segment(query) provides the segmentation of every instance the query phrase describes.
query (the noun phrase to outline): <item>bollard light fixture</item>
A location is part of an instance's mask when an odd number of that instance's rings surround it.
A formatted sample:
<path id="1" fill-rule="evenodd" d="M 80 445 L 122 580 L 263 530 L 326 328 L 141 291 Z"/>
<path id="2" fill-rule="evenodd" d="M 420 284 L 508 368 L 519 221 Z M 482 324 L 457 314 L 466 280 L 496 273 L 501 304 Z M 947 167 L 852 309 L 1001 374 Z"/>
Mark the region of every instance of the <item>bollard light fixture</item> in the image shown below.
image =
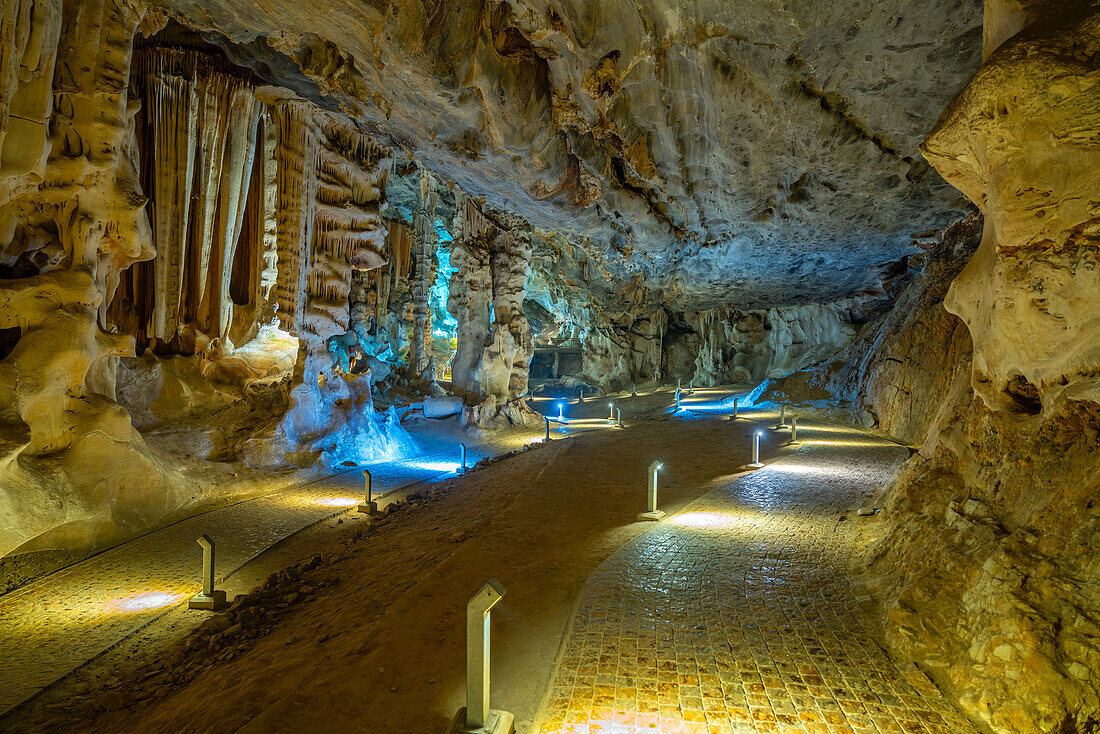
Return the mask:
<path id="1" fill-rule="evenodd" d="M 752 462 L 748 466 L 755 469 L 765 466 L 760 461 L 760 440 L 763 434 L 763 431 L 758 430 L 753 433 Z"/>
<path id="2" fill-rule="evenodd" d="M 465 443 L 460 443 L 461 455 L 461 471 L 466 473 L 467 467 L 467 448 Z"/>
<path id="3" fill-rule="evenodd" d="M 358 512 L 373 514 L 378 511 L 377 504 L 372 497 L 372 476 L 368 469 L 363 471 L 364 483 L 364 501 L 358 505 Z"/>
<path id="4" fill-rule="evenodd" d="M 623 426 L 621 413 L 621 409 L 617 408 L 616 411 L 618 425 L 621 429 Z"/>
<path id="5" fill-rule="evenodd" d="M 790 427 L 786 424 L 785 404 L 780 404 L 780 411 L 779 422 L 775 429 L 785 429 Z"/>
<path id="6" fill-rule="evenodd" d="M 563 422 L 564 420 L 563 413 L 564 407 L 564 403 L 558 403 L 559 413 L 558 418 L 559 422 Z"/>
<path id="7" fill-rule="evenodd" d="M 614 421 L 615 417 L 614 404 L 611 402 L 608 403 L 609 411 L 609 416 L 608 421 Z"/>
<path id="8" fill-rule="evenodd" d="M 226 591 L 214 589 L 214 542 L 210 537 L 204 534 L 197 539 L 198 544 L 202 547 L 203 554 L 202 567 L 202 592 L 191 598 L 188 603 L 188 608 L 212 611 L 219 611 L 226 606 Z"/>
<path id="9" fill-rule="evenodd" d="M 647 511 L 639 514 L 637 520 L 654 521 L 662 519 L 666 513 L 658 509 L 657 494 L 657 477 L 658 473 L 663 467 L 663 463 L 655 460 L 648 468 L 648 494 Z"/>
<path id="10" fill-rule="evenodd" d="M 790 426 L 791 424 L 791 436 L 788 445 L 798 445 L 799 443 L 797 435 L 797 416 L 792 416 Z"/>
<path id="11" fill-rule="evenodd" d="M 637 395 L 636 390 L 636 383 L 632 381 L 632 385 L 631 396 L 633 397 Z"/>
<path id="12" fill-rule="evenodd" d="M 544 440 L 548 442 L 551 440 L 550 431 L 550 419 L 547 415 L 545 418 L 545 436 Z"/>
<path id="13" fill-rule="evenodd" d="M 676 402 L 676 410 L 677 412 L 681 410 L 681 390 L 678 386 L 675 396 Z"/>
<path id="14" fill-rule="evenodd" d="M 498 603 L 505 593 L 504 587 L 496 579 L 492 579 L 468 601 L 467 607 L 467 660 L 466 705 L 455 715 L 448 734 L 511 734 L 514 730 L 514 715 L 508 712 L 490 709 L 490 610 Z"/>

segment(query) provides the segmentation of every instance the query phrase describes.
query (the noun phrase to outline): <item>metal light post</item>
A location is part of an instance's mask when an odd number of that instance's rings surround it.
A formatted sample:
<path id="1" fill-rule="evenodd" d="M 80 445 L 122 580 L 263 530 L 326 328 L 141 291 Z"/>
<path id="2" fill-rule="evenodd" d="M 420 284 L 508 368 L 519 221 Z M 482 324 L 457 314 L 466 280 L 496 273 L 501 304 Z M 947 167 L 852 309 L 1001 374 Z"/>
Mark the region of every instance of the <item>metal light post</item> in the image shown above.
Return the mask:
<path id="1" fill-rule="evenodd" d="M 608 421 L 614 421 L 615 417 L 614 404 L 610 402 L 608 403 L 609 411 L 609 416 Z"/>
<path id="2" fill-rule="evenodd" d="M 797 416 L 792 416 L 791 421 L 791 436 L 788 445 L 798 445 L 799 443 L 797 436 Z"/>
<path id="3" fill-rule="evenodd" d="M 450 731 L 484 734 L 510 734 L 514 729 L 514 717 L 511 713 L 490 709 L 490 610 L 505 595 L 505 589 L 496 579 L 492 579 L 467 603 L 467 661 L 466 706 L 455 718 Z"/>
<path id="4" fill-rule="evenodd" d="M 621 429 L 623 426 L 621 413 L 621 409 L 617 408 L 616 411 L 618 425 Z"/>
<path id="5" fill-rule="evenodd" d="M 653 461 L 649 467 L 648 472 L 648 496 L 647 511 L 638 515 L 638 520 L 649 520 L 654 521 L 659 520 L 665 516 L 665 513 L 657 508 L 657 474 L 664 465 L 658 461 Z"/>
<path id="6" fill-rule="evenodd" d="M 364 484 L 364 501 L 358 505 L 357 512 L 372 514 L 377 512 L 377 504 L 372 497 L 372 478 L 371 473 L 367 470 L 363 470 Z"/>
<path id="7" fill-rule="evenodd" d="M 676 399 L 676 410 L 677 412 L 681 410 L 681 391 L 678 386 L 675 397 Z"/>
<path id="8" fill-rule="evenodd" d="M 631 396 L 633 397 L 637 395 L 636 390 L 636 383 L 632 381 L 632 385 Z"/>
<path id="9" fill-rule="evenodd" d="M 464 472 L 467 470 L 467 448 L 464 443 L 460 443 L 461 453 L 461 471 Z"/>
<path id="10" fill-rule="evenodd" d="M 754 431 L 753 438 L 752 461 L 748 466 L 752 468 L 760 468 L 764 466 L 760 461 L 760 450 L 759 452 L 760 439 L 763 434 L 763 431 Z"/>
<path id="11" fill-rule="evenodd" d="M 558 406 L 559 410 L 559 414 L 558 419 L 561 422 L 565 421 L 564 420 L 563 415 L 564 405 L 563 403 L 559 403 Z"/>
<path id="12" fill-rule="evenodd" d="M 196 540 L 203 549 L 202 574 L 202 592 L 189 600 L 187 608 L 214 611 L 218 611 L 226 606 L 226 591 L 214 589 L 214 542 L 210 537 L 204 534 Z"/>
<path id="13" fill-rule="evenodd" d="M 545 441 L 551 441 L 550 430 L 550 419 L 547 415 L 545 418 Z"/>
<path id="14" fill-rule="evenodd" d="M 775 427 L 778 429 L 783 429 L 789 427 L 786 422 L 785 411 L 785 404 L 781 404 L 780 409 L 779 424 Z"/>

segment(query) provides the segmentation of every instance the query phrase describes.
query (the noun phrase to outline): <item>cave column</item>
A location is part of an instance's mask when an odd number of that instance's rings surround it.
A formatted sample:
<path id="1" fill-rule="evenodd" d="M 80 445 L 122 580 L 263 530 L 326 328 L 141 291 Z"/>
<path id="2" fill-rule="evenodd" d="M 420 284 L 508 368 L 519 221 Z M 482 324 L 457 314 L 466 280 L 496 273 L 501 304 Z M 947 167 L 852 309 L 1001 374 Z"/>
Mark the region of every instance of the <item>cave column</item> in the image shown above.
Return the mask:
<path id="1" fill-rule="evenodd" d="M 475 371 L 480 363 L 489 331 L 489 314 L 492 283 L 489 251 L 484 237 L 463 237 L 453 240 L 451 251 L 451 264 L 455 271 L 449 282 L 448 310 L 458 322 L 456 331 L 457 349 L 452 362 L 452 383 L 456 394 L 472 399 L 481 396 L 481 386 L 475 375 Z"/>
<path id="2" fill-rule="evenodd" d="M 437 271 L 436 250 L 438 246 L 438 234 L 435 227 L 435 211 L 437 196 L 434 178 L 426 170 L 421 169 L 419 204 L 414 221 L 414 232 L 415 272 L 413 286 L 414 333 L 410 345 L 409 365 L 415 374 L 420 375 L 428 368 L 432 333 L 431 320 L 430 295 Z"/>
<path id="3" fill-rule="evenodd" d="M 494 321 L 488 347 L 483 355 L 481 372 L 483 392 L 495 395 L 504 402 L 513 400 L 526 393 L 529 379 L 529 366 L 534 350 L 530 327 L 523 309 L 523 302 L 526 296 L 532 254 L 530 229 L 522 225 L 498 235 L 492 257 L 492 298 Z"/>

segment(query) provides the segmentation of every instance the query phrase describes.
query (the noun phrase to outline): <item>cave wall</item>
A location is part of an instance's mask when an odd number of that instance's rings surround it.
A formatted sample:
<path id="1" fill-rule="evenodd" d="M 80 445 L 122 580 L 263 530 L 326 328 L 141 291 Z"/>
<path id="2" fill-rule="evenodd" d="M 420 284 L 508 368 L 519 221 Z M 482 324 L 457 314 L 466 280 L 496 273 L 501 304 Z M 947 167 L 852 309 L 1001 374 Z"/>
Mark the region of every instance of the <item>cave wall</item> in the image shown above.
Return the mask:
<path id="1" fill-rule="evenodd" d="M 138 107 L 128 88 L 133 38 L 143 14 L 124 1 L 91 0 L 63 13 L 61 3 L 32 2 L 5 3 L 1 52 L 3 56 L 3 191 L 0 200 L 0 265 L 0 329 L 19 329 L 20 338 L 0 364 L 0 404 L 5 422 L 4 458 L 0 472 L 0 553 L 41 554 L 99 545 L 146 529 L 151 522 L 194 500 L 201 490 L 154 457 L 115 399 L 115 376 L 119 358 L 134 354 L 133 337 L 108 331 L 107 309 L 122 273 L 130 265 L 153 258 L 152 234 L 138 177 L 135 132 Z"/>
<path id="2" fill-rule="evenodd" d="M 945 112 L 923 146 L 928 159 L 982 211 L 948 231 L 920 265 L 921 275 L 902 293 L 894 310 L 869 325 L 841 362 L 785 381 L 784 394 L 834 398 L 855 415 L 919 449 L 883 494 L 878 540 L 868 557 L 868 579 L 884 603 L 886 638 L 896 654 L 918 663 L 975 718 L 999 733 L 1091 732 L 1100 726 L 1100 562 L 1100 508 L 1100 405 L 1097 401 L 1097 266 L 1098 142 L 1100 10 L 1095 4 L 989 2 L 987 6 L 986 60 L 973 81 Z"/>

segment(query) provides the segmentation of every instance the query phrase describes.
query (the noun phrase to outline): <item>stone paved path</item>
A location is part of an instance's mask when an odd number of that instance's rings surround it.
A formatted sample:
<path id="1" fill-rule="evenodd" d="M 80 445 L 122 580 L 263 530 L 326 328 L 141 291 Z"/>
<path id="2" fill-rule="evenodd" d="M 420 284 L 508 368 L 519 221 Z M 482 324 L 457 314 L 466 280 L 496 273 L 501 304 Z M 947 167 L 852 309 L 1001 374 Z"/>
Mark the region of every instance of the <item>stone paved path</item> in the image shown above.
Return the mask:
<path id="1" fill-rule="evenodd" d="M 356 506 L 364 488 L 360 469 L 353 469 L 270 495 L 251 499 L 185 519 L 87 559 L 0 597 L 0 715 L 197 593 L 200 584 L 201 550 L 195 540 L 201 534 L 209 534 L 216 542 L 216 577 L 222 581 L 269 547 L 302 528 Z M 381 494 L 419 482 L 452 475 L 460 460 L 457 446 L 446 451 L 401 461 L 371 463 L 374 493 Z M 491 451 L 471 448 L 467 463 L 471 465 Z"/>
<path id="2" fill-rule="evenodd" d="M 746 732 L 817 734 L 923 733 L 966 734 L 975 730 L 924 678 L 901 673 L 871 637 L 869 619 L 858 602 L 846 568 L 856 509 L 867 492 L 888 481 L 908 454 L 905 449 L 860 433 L 799 427 L 804 444 L 793 453 L 708 494 L 619 550 L 594 573 L 583 590 L 541 721 L 540 734 L 576 734 L 656 732 L 663 734 L 728 734 Z"/>

